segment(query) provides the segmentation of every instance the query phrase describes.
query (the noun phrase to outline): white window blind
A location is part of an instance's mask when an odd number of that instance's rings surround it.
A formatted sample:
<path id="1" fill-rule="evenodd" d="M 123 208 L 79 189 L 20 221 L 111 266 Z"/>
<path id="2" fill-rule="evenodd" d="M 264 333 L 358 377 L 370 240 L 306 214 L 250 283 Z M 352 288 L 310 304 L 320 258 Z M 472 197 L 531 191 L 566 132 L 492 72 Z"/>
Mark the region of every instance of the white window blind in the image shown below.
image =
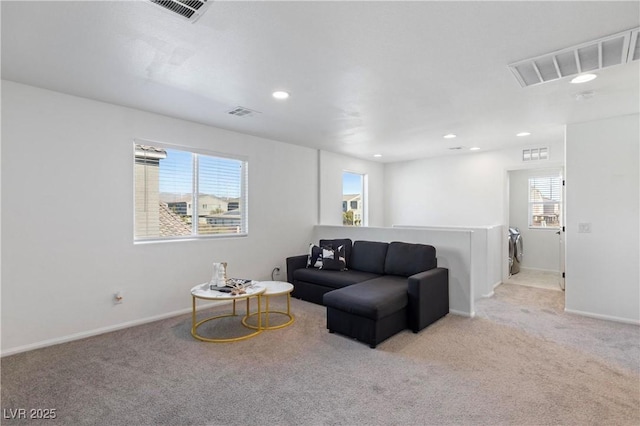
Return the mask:
<path id="1" fill-rule="evenodd" d="M 144 145 L 137 142 L 134 146 L 135 168 L 135 215 L 134 238 L 140 240 L 172 239 L 214 236 L 246 235 L 248 230 L 247 221 L 247 161 L 218 155 L 211 155 L 160 145 Z"/>
<path id="2" fill-rule="evenodd" d="M 529 177 L 529 228 L 559 228 L 561 223 L 562 201 L 562 177 L 558 175 L 556 176 Z"/>

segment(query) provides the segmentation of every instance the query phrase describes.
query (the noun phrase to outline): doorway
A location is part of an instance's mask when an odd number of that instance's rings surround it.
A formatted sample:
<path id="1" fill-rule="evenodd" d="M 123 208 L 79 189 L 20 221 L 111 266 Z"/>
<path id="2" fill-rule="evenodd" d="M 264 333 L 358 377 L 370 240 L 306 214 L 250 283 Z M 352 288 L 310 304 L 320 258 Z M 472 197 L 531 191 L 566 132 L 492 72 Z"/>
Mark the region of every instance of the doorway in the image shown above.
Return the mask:
<path id="1" fill-rule="evenodd" d="M 509 258 L 508 263 L 517 262 L 518 269 L 509 267 L 509 273 L 505 282 L 533 287 L 547 288 L 560 291 L 564 290 L 564 243 L 563 226 L 564 216 L 563 168 L 541 168 L 508 171 L 508 226 L 511 230 L 510 235 L 504 237 L 512 240 L 514 231 L 518 233 L 522 250 L 518 259 Z"/>

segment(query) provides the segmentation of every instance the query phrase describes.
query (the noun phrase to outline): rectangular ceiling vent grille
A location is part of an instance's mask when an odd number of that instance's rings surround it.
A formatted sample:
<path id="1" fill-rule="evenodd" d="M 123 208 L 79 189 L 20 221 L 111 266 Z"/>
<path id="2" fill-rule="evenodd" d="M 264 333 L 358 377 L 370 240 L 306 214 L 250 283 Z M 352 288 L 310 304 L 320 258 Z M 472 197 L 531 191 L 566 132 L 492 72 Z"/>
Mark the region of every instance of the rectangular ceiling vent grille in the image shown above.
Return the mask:
<path id="1" fill-rule="evenodd" d="M 148 0 L 151 2 L 174 14 L 176 14 L 187 20 L 194 22 L 201 17 L 207 8 L 208 0 Z"/>
<path id="2" fill-rule="evenodd" d="M 544 83 L 586 72 L 594 71 L 613 66 L 623 64 L 640 59 L 640 47 L 638 43 L 639 27 L 596 40 L 529 59 L 510 64 L 509 67 L 522 87 L 526 87 Z"/>
<path id="3" fill-rule="evenodd" d="M 255 115 L 260 113 L 260 112 L 243 107 L 239 106 L 227 112 L 228 114 L 233 115 L 239 117 L 251 117 Z"/>

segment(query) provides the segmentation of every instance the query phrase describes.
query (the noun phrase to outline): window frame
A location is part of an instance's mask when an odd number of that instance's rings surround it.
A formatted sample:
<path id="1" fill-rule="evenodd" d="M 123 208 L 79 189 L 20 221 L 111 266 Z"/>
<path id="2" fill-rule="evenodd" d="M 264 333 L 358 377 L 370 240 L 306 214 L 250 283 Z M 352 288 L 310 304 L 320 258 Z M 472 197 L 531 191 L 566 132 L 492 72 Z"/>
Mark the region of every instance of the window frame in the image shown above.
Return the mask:
<path id="1" fill-rule="evenodd" d="M 249 195 L 249 157 L 187 146 L 143 139 L 133 138 L 133 165 L 134 175 L 132 180 L 133 186 L 133 244 L 200 240 L 229 238 L 243 238 L 249 236 Z M 203 156 L 226 160 L 235 160 L 241 162 L 239 206 L 240 214 L 241 232 L 235 233 L 209 234 L 197 234 L 198 221 L 192 219 L 191 228 L 191 235 L 175 236 L 140 237 L 136 235 L 136 178 L 135 174 L 136 156 L 136 145 L 143 145 L 184 152 L 192 155 L 191 160 L 192 185 L 191 194 L 192 216 L 198 216 L 199 206 L 198 200 L 199 172 L 199 156 Z"/>
<path id="2" fill-rule="evenodd" d="M 527 179 L 527 214 L 528 230 L 543 230 L 556 231 L 561 229 L 563 220 L 563 205 L 564 201 L 563 186 L 563 177 L 561 171 L 558 171 L 557 174 L 554 172 L 546 174 L 542 174 L 530 175 Z M 531 182 L 537 179 L 559 179 L 559 200 L 555 201 L 532 201 L 531 193 L 534 188 Z M 542 206 L 544 212 L 544 206 L 550 206 L 558 205 L 558 224 L 550 226 L 535 226 L 533 218 L 534 218 L 533 209 L 534 206 Z"/>
<path id="3" fill-rule="evenodd" d="M 344 174 L 358 175 L 361 179 L 360 184 L 360 190 L 359 194 L 361 198 L 360 203 L 361 208 L 360 211 L 360 225 L 351 224 L 353 225 L 344 224 L 344 218 L 342 226 L 357 227 L 368 227 L 368 196 L 367 192 L 368 182 L 368 175 L 362 172 L 344 169 L 343 168 L 341 181 L 342 189 L 341 193 L 343 197 L 342 210 L 343 215 L 347 211 L 352 210 L 351 205 L 352 201 L 348 201 L 344 200 Z M 354 213 L 354 223 L 356 217 Z M 345 202 L 346 204 L 346 211 L 345 208 Z"/>

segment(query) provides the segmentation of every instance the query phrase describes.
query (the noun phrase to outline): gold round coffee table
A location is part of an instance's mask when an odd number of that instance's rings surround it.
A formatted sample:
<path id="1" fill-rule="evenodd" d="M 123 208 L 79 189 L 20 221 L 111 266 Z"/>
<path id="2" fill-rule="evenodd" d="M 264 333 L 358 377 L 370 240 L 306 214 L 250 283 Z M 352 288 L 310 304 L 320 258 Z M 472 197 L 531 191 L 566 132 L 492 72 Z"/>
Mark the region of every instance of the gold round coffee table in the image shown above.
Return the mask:
<path id="1" fill-rule="evenodd" d="M 206 322 L 228 317 L 237 316 L 236 307 L 236 302 L 242 300 L 246 300 L 246 311 L 245 315 L 241 321 L 243 325 L 250 312 L 250 300 L 253 296 L 258 299 L 258 313 L 261 313 L 261 298 L 266 289 L 266 287 L 257 282 L 247 289 L 245 294 L 232 296 L 230 293 L 226 293 L 209 289 L 209 283 L 204 283 L 196 286 L 191 289 L 192 301 L 192 324 L 191 333 L 193 337 L 201 341 L 218 343 L 233 342 L 244 340 L 261 333 L 263 329 L 261 322 L 261 315 L 258 316 L 258 327 L 248 327 L 255 330 L 251 333 L 237 337 L 229 338 L 212 338 L 199 335 L 197 331 L 198 327 Z M 212 317 L 206 318 L 198 322 L 196 318 L 196 299 L 212 300 L 215 301 L 225 301 L 229 300 L 233 301 L 232 313 L 219 315 Z"/>
<path id="2" fill-rule="evenodd" d="M 258 284 L 265 287 L 266 291 L 262 295 L 265 299 L 266 306 L 264 311 L 260 311 L 260 305 L 258 305 L 258 312 L 250 313 L 249 304 L 247 300 L 247 314 L 242 320 L 243 325 L 249 328 L 255 329 L 272 330 L 282 328 L 291 325 L 294 321 L 294 317 L 290 311 L 290 295 L 293 289 L 293 285 L 287 282 L 277 281 L 262 281 Z M 269 305 L 270 297 L 286 295 L 287 299 L 287 307 L 286 311 L 282 311 L 270 310 Z M 278 314 L 288 316 L 288 321 L 282 324 L 271 326 L 269 324 L 269 316 L 272 314 Z M 257 326 L 255 325 L 248 324 L 247 319 L 257 315 L 258 317 L 258 322 Z M 261 325 L 261 317 L 263 316 L 258 314 L 264 314 L 265 318 L 264 325 Z"/>

